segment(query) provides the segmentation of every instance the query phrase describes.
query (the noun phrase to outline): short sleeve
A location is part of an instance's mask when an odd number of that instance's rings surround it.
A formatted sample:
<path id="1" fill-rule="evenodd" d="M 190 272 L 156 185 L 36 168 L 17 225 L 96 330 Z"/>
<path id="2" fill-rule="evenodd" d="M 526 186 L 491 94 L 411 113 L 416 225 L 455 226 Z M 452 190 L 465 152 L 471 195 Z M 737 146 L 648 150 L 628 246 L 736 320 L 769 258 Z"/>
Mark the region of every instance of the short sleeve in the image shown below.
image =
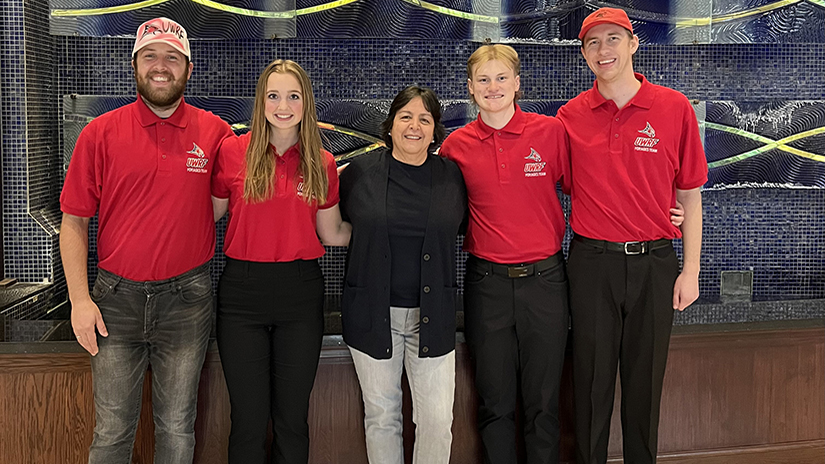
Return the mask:
<path id="1" fill-rule="evenodd" d="M 332 154 L 326 151 L 323 151 L 327 167 L 328 189 L 326 200 L 322 205 L 319 205 L 319 209 L 327 209 L 336 205 L 339 201 L 339 181 L 336 162 Z"/>
<path id="2" fill-rule="evenodd" d="M 227 137 L 222 142 L 218 151 L 217 161 L 213 170 L 212 175 L 211 186 L 212 196 L 223 199 L 229 198 L 230 194 L 230 184 L 231 180 L 228 174 L 228 166 L 232 157 L 235 155 L 233 151 L 238 144 L 234 143 L 235 137 Z"/>
<path id="3" fill-rule="evenodd" d="M 682 190 L 690 190 L 704 185 L 708 179 L 708 166 L 699 131 L 698 122 L 694 111 L 687 99 L 683 97 L 685 108 L 683 112 L 682 130 L 679 157 L 680 166 L 674 181 L 676 188 Z"/>
<path id="4" fill-rule="evenodd" d="M 561 133 L 558 139 L 558 149 L 560 153 L 558 157 L 559 169 L 562 174 L 561 183 L 562 192 L 567 195 L 570 195 L 572 183 L 571 170 L 570 147 L 569 138 L 563 125 L 560 121 L 559 125 L 561 128 Z"/>
<path id="5" fill-rule="evenodd" d="M 441 145 L 438 151 L 438 155 L 455 162 L 455 160 L 453 157 L 455 148 L 454 147 L 454 138 L 451 133 L 444 141 Z"/>
<path id="6" fill-rule="evenodd" d="M 92 217 L 96 214 L 100 201 L 102 186 L 102 159 L 103 153 L 98 152 L 97 127 L 94 121 L 82 130 L 75 144 L 60 199 L 62 212 L 79 217 Z"/>

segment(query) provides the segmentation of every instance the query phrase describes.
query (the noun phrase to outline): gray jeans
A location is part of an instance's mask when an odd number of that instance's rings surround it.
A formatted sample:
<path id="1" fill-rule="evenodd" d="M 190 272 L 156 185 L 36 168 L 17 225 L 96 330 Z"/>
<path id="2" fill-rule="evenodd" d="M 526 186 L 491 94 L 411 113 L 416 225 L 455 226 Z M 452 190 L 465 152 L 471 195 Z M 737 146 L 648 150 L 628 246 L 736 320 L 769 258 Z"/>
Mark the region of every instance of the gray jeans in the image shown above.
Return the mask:
<path id="1" fill-rule="evenodd" d="M 91 358 L 96 422 L 93 442 L 90 449 L 89 464 L 130 464 L 135 434 L 140 413 L 143 379 L 149 363 L 152 367 L 152 403 L 155 431 L 155 464 L 190 464 L 193 459 L 195 441 L 194 432 L 198 385 L 211 329 L 212 289 L 208 263 L 177 277 L 163 281 L 145 282 L 131 281 L 101 269 L 92 291 L 92 299 L 99 306 L 109 337 L 98 336 L 99 353 Z"/>
<path id="2" fill-rule="evenodd" d="M 393 346 L 391 359 L 376 359 L 351 347 L 350 349 L 362 392 L 365 414 L 366 447 L 370 464 L 404 464 L 404 455 L 402 433 L 402 389 L 401 384 L 402 370 L 406 368 L 412 399 L 413 421 L 416 425 L 413 464 L 447 464 L 450 458 L 455 384 L 455 349 L 440 357 L 418 358 L 420 308 L 390 307 L 392 342 Z"/>

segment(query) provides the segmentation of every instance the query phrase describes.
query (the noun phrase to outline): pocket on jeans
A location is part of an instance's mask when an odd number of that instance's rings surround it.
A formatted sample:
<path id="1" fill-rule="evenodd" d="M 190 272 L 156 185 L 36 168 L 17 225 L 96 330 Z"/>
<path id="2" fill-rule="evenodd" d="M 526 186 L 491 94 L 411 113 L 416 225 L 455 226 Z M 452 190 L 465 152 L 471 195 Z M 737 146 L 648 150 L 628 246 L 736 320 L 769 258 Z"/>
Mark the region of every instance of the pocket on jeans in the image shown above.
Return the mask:
<path id="1" fill-rule="evenodd" d="M 98 303 L 108 296 L 111 292 L 114 285 L 115 284 L 99 274 L 98 275 L 93 285 L 92 291 L 90 292 L 90 296 L 93 302 Z"/>
<path id="2" fill-rule="evenodd" d="M 560 263 L 556 266 L 537 273 L 536 278 L 543 283 L 552 286 L 567 285 L 567 278 L 564 263 Z"/>
<path id="3" fill-rule="evenodd" d="M 202 275 L 199 275 L 183 283 L 178 284 L 178 296 L 184 303 L 191 304 L 201 302 L 212 297 L 212 285 L 210 276 L 207 273 Z"/>
<path id="4" fill-rule="evenodd" d="M 465 285 L 474 285 L 479 284 L 485 280 L 490 273 L 480 266 L 475 266 L 471 265 L 466 267 L 465 280 L 464 278 Z"/>

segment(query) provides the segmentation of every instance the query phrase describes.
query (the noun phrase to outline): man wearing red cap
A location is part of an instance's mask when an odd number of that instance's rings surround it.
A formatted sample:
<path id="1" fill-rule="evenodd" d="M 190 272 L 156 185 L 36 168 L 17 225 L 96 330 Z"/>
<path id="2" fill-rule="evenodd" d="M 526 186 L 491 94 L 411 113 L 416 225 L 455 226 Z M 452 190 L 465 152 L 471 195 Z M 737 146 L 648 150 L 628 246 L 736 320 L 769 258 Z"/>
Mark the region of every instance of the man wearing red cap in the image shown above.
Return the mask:
<path id="1" fill-rule="evenodd" d="M 89 464 L 129 463 L 140 409 L 143 379 L 148 363 L 152 365 L 152 400 L 155 423 L 155 463 L 192 463 L 195 442 L 194 429 L 198 384 L 211 328 L 212 292 L 209 263 L 214 251 L 215 235 L 210 190 L 211 170 L 221 141 L 233 135 L 228 125 L 215 115 L 185 104 L 182 95 L 193 68 L 187 33 L 177 22 L 159 17 L 139 26 L 131 60 L 139 96 L 135 102 L 98 117 L 86 126 L 77 139 L 61 196 L 62 221 L 60 247 L 72 308 L 72 327 L 79 343 L 91 354 L 96 420 Z M 88 231 L 90 218 L 98 213 L 98 276 L 90 294 L 87 279 Z"/>
<path id="2" fill-rule="evenodd" d="M 694 110 L 681 93 L 650 83 L 633 69 L 632 57 L 640 44 L 626 13 L 621 9 L 601 8 L 586 18 L 581 28 L 582 54 L 596 77 L 595 85 L 566 104 L 558 113 L 568 133 L 571 153 L 571 226 L 575 234 L 570 247 L 568 265 L 572 322 L 577 463 L 581 464 L 606 463 L 617 366 L 621 368 L 623 443 L 624 463 L 652 463 L 656 462 L 659 407 L 674 309 L 683 310 L 699 296 L 698 280 L 702 227 L 701 187 L 707 180 L 707 167 Z M 681 230 L 670 223 L 668 210 L 679 200 L 686 210 Z M 681 271 L 670 240 L 682 237 L 685 257 Z"/>

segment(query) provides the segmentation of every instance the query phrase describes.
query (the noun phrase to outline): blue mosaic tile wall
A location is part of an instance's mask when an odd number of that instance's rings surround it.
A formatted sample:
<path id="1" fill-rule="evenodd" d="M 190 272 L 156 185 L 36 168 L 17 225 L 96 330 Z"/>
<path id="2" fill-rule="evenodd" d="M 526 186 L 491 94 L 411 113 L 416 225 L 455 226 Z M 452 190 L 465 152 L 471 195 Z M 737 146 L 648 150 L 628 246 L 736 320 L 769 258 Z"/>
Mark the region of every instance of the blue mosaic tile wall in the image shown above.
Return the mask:
<path id="1" fill-rule="evenodd" d="M 73 93 L 85 95 L 135 95 L 134 81 L 129 63 L 132 40 L 48 35 L 46 7 L 26 5 L 26 19 L 20 1 L 2 3 L 2 98 L 4 226 L 7 275 L 36 282 L 54 275 L 59 287 L 63 286 L 60 267 L 51 268 L 58 255 L 55 239 L 46 231 L 60 216 L 54 213 L 61 180 L 54 167 L 62 161 L 62 147 L 54 139 L 61 126 L 56 112 L 62 95 Z M 273 58 L 295 59 L 310 72 L 317 98 L 390 99 L 402 87 L 414 83 L 430 86 L 444 99 L 466 99 L 465 60 L 478 44 L 455 40 L 323 39 L 299 39 L 281 40 L 247 39 L 193 42 L 194 73 L 187 95 L 253 96 L 256 75 Z M 721 270 L 753 270 L 755 300 L 825 298 L 825 239 L 821 226 L 825 212 L 825 190 L 730 189 L 705 192 L 705 239 L 701 288 L 704 299 L 718 299 Z M 653 82 L 672 87 L 697 100 L 766 101 L 776 99 L 825 101 L 825 48 L 801 44 L 743 45 L 643 45 L 636 57 L 636 68 Z M 592 77 L 576 47 L 535 44 L 515 44 L 523 60 L 522 83 L 527 99 L 569 99 L 592 85 Z M 340 274 L 342 253 L 335 249 L 324 263 L 328 273 Z M 29 215 L 30 191 L 39 210 L 38 223 Z M 27 68 L 23 51 L 33 54 Z M 24 108 L 34 109 L 37 114 L 27 114 Z"/>
<path id="2" fill-rule="evenodd" d="M 244 39 L 238 40 L 192 42 L 195 71 L 187 92 L 191 95 L 253 96 L 256 76 L 272 58 L 290 58 L 302 64 L 312 77 L 316 98 L 389 99 L 406 84 L 417 83 L 433 87 L 444 100 L 466 98 L 465 60 L 478 44 L 460 41 L 434 41 L 366 39 L 333 41 L 300 39 L 277 41 Z M 821 258 L 825 252 L 825 237 L 819 227 L 825 210 L 825 190 L 751 189 L 705 191 L 705 238 L 701 289 L 704 300 L 718 300 L 721 270 L 754 270 L 754 300 L 825 298 L 825 265 Z M 636 68 L 654 82 L 677 89 L 695 100 L 763 101 L 776 99 L 801 100 L 825 100 L 825 49 L 806 45 L 713 45 L 683 46 L 643 45 L 636 57 Z M 131 40 L 119 39 L 59 37 L 59 92 L 89 95 L 134 95 L 134 83 L 128 63 Z M 576 47 L 516 44 L 523 62 L 522 85 L 527 99 L 567 99 L 592 86 L 592 77 Z M 324 265 L 330 275 L 340 276 L 341 251 L 333 250 Z M 339 278 L 332 277 L 327 291 L 338 292 Z M 819 221 L 810 215 L 819 212 Z"/>
<path id="3" fill-rule="evenodd" d="M 59 254 L 54 253 L 57 247 L 57 227 L 59 218 L 57 197 L 62 176 L 59 161 L 52 156 L 60 148 L 56 124 L 59 108 L 55 105 L 57 73 L 55 49 L 58 41 L 44 33 L 48 28 L 48 6 L 43 2 L 3 2 L 0 11 L 2 22 L 0 57 L 0 74 L 2 111 L 3 199 L 5 271 L 7 275 L 26 282 L 53 282 Z"/>

